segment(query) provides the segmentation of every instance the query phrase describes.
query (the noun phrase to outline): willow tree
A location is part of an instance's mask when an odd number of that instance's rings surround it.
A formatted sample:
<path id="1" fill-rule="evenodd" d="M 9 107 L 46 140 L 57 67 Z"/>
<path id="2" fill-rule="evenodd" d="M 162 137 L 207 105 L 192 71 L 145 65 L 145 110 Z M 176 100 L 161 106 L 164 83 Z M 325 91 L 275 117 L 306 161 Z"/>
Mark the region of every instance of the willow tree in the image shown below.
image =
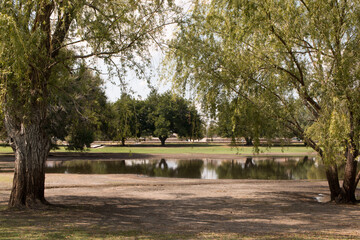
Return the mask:
<path id="1" fill-rule="evenodd" d="M 60 94 L 56 91 L 58 82 L 63 81 L 62 76 L 63 72 L 58 70 L 60 65 L 66 71 L 69 62 L 77 62 L 80 66 L 80 60 L 100 58 L 106 63 L 111 64 L 120 75 L 127 69 L 147 63 L 149 42 L 156 40 L 164 25 L 171 21 L 167 11 L 173 10 L 171 1 L 155 1 L 79 0 L 75 1 L 65 0 L 1 0 L 0 5 L 0 66 L 1 108 L 5 117 L 5 125 L 15 151 L 15 171 L 9 207 L 24 206 L 30 207 L 47 203 L 44 196 L 44 183 L 45 177 L 44 166 L 50 147 L 49 135 L 47 131 L 49 102 L 51 94 Z"/>
<path id="2" fill-rule="evenodd" d="M 258 153 L 259 149 L 260 139 L 265 140 L 267 145 L 271 146 L 273 143 L 272 139 L 276 138 L 285 140 L 292 137 L 282 126 L 282 124 L 279 125 L 277 121 L 268 116 L 265 112 L 258 111 L 252 104 L 241 98 L 233 98 L 229 101 L 225 99 L 218 100 L 216 112 L 217 126 L 217 133 L 222 137 L 231 138 L 234 143 L 238 142 L 244 139 L 246 146 L 254 146 L 254 150 Z"/>
<path id="3" fill-rule="evenodd" d="M 136 100 L 132 96 L 125 93 L 122 93 L 121 97 L 114 103 L 112 107 L 115 114 L 113 121 L 114 135 L 114 139 L 120 140 L 124 147 L 126 139 L 133 137 L 137 137 L 139 130 L 140 125 L 137 118 Z"/>
<path id="4" fill-rule="evenodd" d="M 355 202 L 355 192 L 360 176 L 357 172 L 357 158 L 359 154 L 360 110 L 360 2 L 356 0 L 271 0 L 267 1 L 245 0 L 235 0 L 229 1 L 213 0 L 211 1 L 196 1 L 190 14 L 180 25 L 177 35 L 170 44 L 172 49 L 168 56 L 172 60 L 170 65 L 174 66 L 174 79 L 179 87 L 191 86 L 196 93 L 204 99 L 203 103 L 209 107 L 216 107 L 220 95 L 224 94 L 230 99 L 240 98 L 247 101 L 254 108 L 293 132 L 315 150 L 327 167 L 327 176 L 332 200 L 339 202 Z M 345 163 L 344 179 L 341 186 L 338 176 L 338 167 Z"/>

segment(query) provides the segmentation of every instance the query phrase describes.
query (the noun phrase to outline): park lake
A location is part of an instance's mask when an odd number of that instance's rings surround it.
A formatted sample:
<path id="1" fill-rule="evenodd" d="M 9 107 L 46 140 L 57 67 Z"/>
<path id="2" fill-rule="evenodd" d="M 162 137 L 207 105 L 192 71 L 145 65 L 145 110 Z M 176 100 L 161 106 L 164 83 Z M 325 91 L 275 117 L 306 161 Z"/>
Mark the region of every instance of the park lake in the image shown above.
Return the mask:
<path id="1" fill-rule="evenodd" d="M 319 164 L 314 157 L 306 157 L 246 157 L 234 160 L 208 159 L 195 159 L 191 160 L 171 159 L 115 160 L 84 160 L 58 161 L 48 161 L 46 164 L 46 173 L 53 173 L 76 174 L 135 174 L 146 177 L 160 177 L 183 178 L 212 179 L 259 179 L 282 180 L 296 180 L 307 179 L 322 180 L 326 179 L 325 170 L 323 165 Z"/>

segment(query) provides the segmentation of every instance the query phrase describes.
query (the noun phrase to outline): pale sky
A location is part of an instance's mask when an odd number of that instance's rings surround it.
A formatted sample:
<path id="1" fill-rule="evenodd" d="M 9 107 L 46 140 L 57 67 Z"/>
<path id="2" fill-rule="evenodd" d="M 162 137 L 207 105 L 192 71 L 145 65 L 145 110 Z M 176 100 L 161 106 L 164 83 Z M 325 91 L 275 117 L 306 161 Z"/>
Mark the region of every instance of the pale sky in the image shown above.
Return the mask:
<path id="1" fill-rule="evenodd" d="M 160 82 L 159 77 L 158 71 L 162 60 L 165 54 L 160 50 L 154 47 L 150 51 L 152 58 L 151 70 L 153 73 L 150 81 L 152 86 L 156 89 L 161 93 L 171 89 L 171 82 Z M 127 93 L 130 90 L 134 92 L 132 95 L 137 98 L 142 97 L 140 98 L 145 99 L 150 92 L 147 81 L 144 79 L 138 79 L 134 72 L 129 71 L 127 75 L 126 80 L 128 86 Z M 105 91 L 109 101 L 114 102 L 120 97 L 121 93 L 121 88 L 119 80 L 113 80 L 114 84 L 107 80 L 108 77 L 106 75 L 102 75 L 102 77 L 105 81 Z M 188 12 L 192 4 L 192 0 L 174 0 L 177 5 L 182 7 L 184 12 Z M 173 36 L 173 33 L 176 29 L 176 25 L 171 25 L 166 27 L 163 38 L 165 41 Z"/>
<path id="2" fill-rule="evenodd" d="M 148 86 L 147 79 L 139 79 L 133 71 L 129 71 L 125 79 L 127 86 L 127 92 L 132 91 L 134 97 L 139 98 L 145 99 L 150 92 L 150 88 Z M 163 57 L 163 53 L 159 50 L 151 50 L 152 59 L 151 70 L 153 73 L 150 81 L 152 86 L 157 89 L 161 93 L 167 91 L 172 87 L 170 83 L 165 84 L 165 83 L 159 81 L 158 69 L 161 63 Z M 121 86 L 119 80 L 113 80 L 113 84 L 111 81 L 107 81 L 107 76 L 103 75 L 102 77 L 105 81 L 105 91 L 109 101 L 114 102 L 120 97 L 121 93 Z"/>

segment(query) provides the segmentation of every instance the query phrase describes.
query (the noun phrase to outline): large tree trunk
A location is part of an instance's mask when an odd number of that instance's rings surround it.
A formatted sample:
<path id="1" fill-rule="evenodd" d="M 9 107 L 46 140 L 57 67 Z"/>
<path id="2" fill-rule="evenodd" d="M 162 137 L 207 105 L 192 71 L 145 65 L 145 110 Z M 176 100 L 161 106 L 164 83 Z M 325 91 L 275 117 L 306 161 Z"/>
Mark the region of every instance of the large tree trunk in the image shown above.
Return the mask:
<path id="1" fill-rule="evenodd" d="M 336 163 L 331 165 L 327 166 L 326 173 L 328 183 L 330 191 L 331 197 L 331 201 L 336 201 L 337 198 L 340 193 L 340 186 L 338 176 L 338 172 Z"/>
<path id="2" fill-rule="evenodd" d="M 26 123 L 20 122 L 15 122 L 7 113 L 5 117 L 5 122 L 8 133 L 12 141 L 11 143 L 15 152 L 15 170 L 12 189 L 9 202 L 9 207 L 36 207 L 47 203 L 44 196 L 45 176 L 45 164 L 50 148 L 50 140 L 45 131 L 44 124 L 40 116 Z"/>
<path id="3" fill-rule="evenodd" d="M 334 164 L 327 167 L 326 174 L 330 190 L 331 196 L 331 201 L 334 201 L 338 203 L 354 203 L 357 201 L 355 195 L 356 187 L 357 183 L 356 179 L 357 169 L 357 165 L 356 156 L 355 156 L 349 152 L 347 154 L 347 159 L 345 167 L 344 177 L 343 181 L 343 185 L 341 188 L 339 182 L 338 175 L 337 166 Z"/>
<path id="4" fill-rule="evenodd" d="M 357 166 L 356 155 L 354 155 L 352 150 L 348 150 L 346 154 L 347 161 L 346 162 L 344 176 L 343 185 L 340 192 L 338 197 L 337 198 L 337 202 L 346 203 L 355 203 L 356 201 L 355 193 L 356 189 L 357 181 L 356 183 Z"/>

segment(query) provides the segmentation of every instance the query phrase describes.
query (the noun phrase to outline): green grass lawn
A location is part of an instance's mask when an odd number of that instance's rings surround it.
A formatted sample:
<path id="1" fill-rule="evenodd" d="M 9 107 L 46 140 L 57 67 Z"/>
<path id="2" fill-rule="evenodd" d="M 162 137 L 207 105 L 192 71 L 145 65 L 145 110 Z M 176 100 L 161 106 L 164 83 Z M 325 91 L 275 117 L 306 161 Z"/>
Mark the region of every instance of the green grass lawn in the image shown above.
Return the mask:
<path id="1" fill-rule="evenodd" d="M 243 146 L 233 147 L 226 145 L 202 144 L 183 144 L 181 145 L 169 144 L 163 148 L 159 145 L 131 145 L 123 147 L 121 146 L 109 146 L 101 148 L 87 149 L 87 152 L 94 153 L 129 153 L 152 154 L 248 154 L 250 155 L 255 154 L 253 147 L 247 147 Z M 300 154 L 306 154 L 313 151 L 313 149 L 302 146 L 293 146 L 289 147 L 275 147 L 269 148 L 263 147 L 259 147 L 260 153 L 277 154 L 282 154 L 282 153 L 299 155 Z M 0 146 L 0 153 L 11 153 L 13 150 L 9 147 Z M 54 152 L 69 152 L 63 146 Z"/>
<path id="2" fill-rule="evenodd" d="M 12 153 L 13 152 L 11 147 L 10 146 L 0 145 L 0 153 Z"/>
<path id="3" fill-rule="evenodd" d="M 99 152 L 118 153 L 126 153 L 130 152 L 132 153 L 155 154 L 254 154 L 254 147 L 235 147 L 220 145 L 204 145 L 202 146 L 198 145 L 190 146 L 192 145 L 184 146 L 175 146 L 169 145 L 165 147 L 154 147 L 149 146 L 145 147 L 140 146 L 118 147 L 107 147 L 95 149 L 90 149 L 90 152 L 94 152 L 101 153 Z M 299 154 L 303 153 L 312 152 L 312 149 L 304 147 L 274 147 L 272 148 L 260 147 L 260 153 L 280 153 Z"/>

